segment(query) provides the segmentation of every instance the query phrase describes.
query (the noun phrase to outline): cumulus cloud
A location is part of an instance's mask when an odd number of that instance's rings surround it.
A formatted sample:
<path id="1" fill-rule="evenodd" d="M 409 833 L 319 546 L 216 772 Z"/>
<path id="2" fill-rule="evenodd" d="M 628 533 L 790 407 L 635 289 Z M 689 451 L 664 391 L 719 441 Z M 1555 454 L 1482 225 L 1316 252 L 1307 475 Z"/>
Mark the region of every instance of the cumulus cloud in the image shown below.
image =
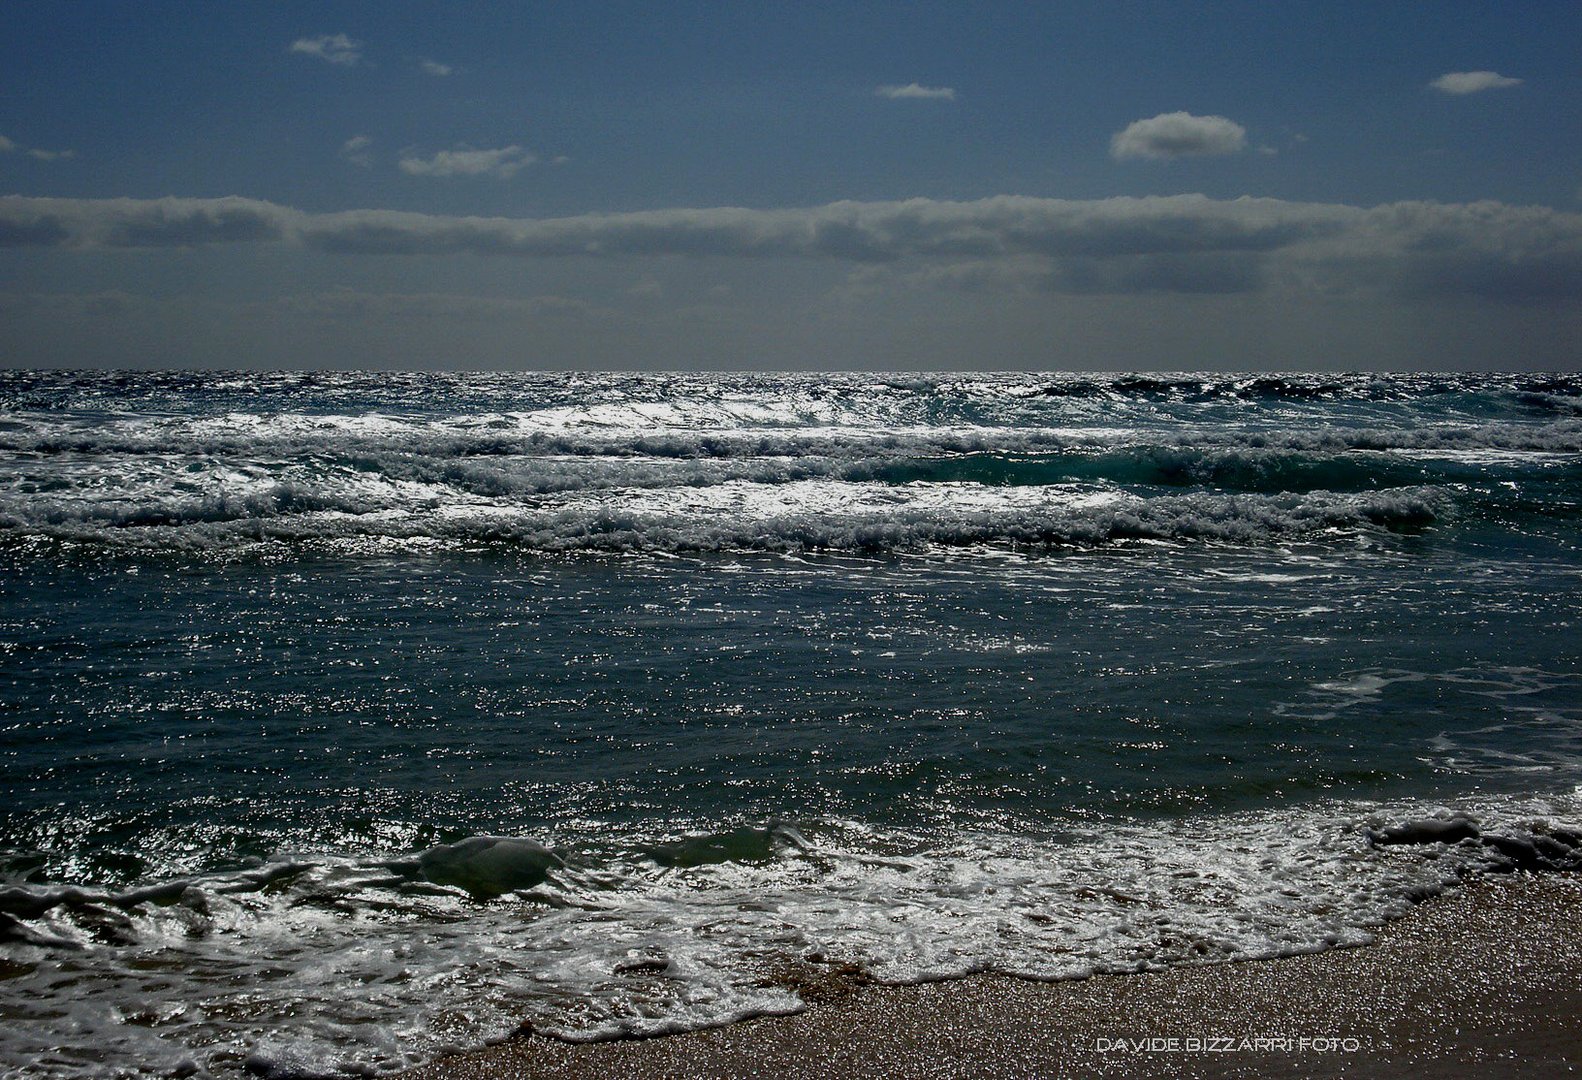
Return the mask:
<path id="1" fill-rule="evenodd" d="M 1246 146 L 1246 131 L 1244 127 L 1222 116 L 1195 116 L 1183 110 L 1136 121 L 1111 137 L 1111 155 L 1117 159 L 1143 158 L 1152 159 L 1170 159 L 1189 156 L 1225 155 L 1239 152 Z"/>
<path id="2" fill-rule="evenodd" d="M 446 77 L 452 74 L 455 69 L 450 65 L 443 64 L 429 59 L 422 59 L 419 66 L 423 72 L 436 77 Z"/>
<path id="3" fill-rule="evenodd" d="M 399 168 L 408 175 L 441 177 L 460 176 L 490 176 L 502 179 L 508 178 L 537 161 L 536 157 L 519 146 L 514 145 L 496 149 L 461 149 L 441 151 L 427 159 L 411 155 L 401 157 Z"/>
<path id="4" fill-rule="evenodd" d="M 954 100 L 957 92 L 951 87 L 927 87 L 914 82 L 906 85 L 884 85 L 877 88 L 875 92 L 878 96 L 893 100 Z"/>
<path id="5" fill-rule="evenodd" d="M 366 168 L 372 165 L 371 149 L 373 142 L 371 137 L 363 135 L 358 135 L 350 138 L 341 146 L 340 155 L 343 159 L 357 166 Z"/>
<path id="6" fill-rule="evenodd" d="M 1469 204 L 1395 203 L 1372 208 L 1251 198 L 1221 200 L 1185 195 L 1079 201 L 1003 196 L 968 202 L 917 199 L 895 202 L 842 202 L 797 209 L 703 208 L 540 219 L 458 217 L 380 210 L 311 214 L 251 199 L 79 200 L 0 196 L 0 246 L 147 248 L 270 242 L 341 254 L 433 256 L 460 253 L 528 258 L 639 258 L 651 256 L 822 260 L 897 270 L 941 285 L 985 288 L 1012 281 L 1060 292 L 1246 292 L 1272 288 L 1339 293 L 1475 296 L 1505 301 L 1582 300 L 1582 214 L 1489 202 Z"/>
<path id="7" fill-rule="evenodd" d="M 1504 76 L 1492 71 L 1481 70 L 1479 71 L 1446 73 L 1433 80 L 1428 84 L 1430 88 L 1452 95 L 1466 95 L 1494 89 L 1512 87 L 1521 84 L 1522 80 Z"/>
<path id="8" fill-rule="evenodd" d="M 293 42 L 289 47 L 289 52 L 313 57 L 337 65 L 352 66 L 358 63 L 362 56 L 362 43 L 354 40 L 342 33 L 308 38 L 301 38 Z"/>

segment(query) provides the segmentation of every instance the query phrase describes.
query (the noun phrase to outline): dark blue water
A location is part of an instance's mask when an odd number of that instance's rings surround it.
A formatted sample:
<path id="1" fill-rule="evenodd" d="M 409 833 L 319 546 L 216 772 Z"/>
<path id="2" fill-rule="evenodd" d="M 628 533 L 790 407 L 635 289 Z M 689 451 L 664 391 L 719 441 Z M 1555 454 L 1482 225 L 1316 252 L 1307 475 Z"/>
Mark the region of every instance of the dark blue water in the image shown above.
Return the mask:
<path id="1" fill-rule="evenodd" d="M 998 970 L 1044 977 L 1287 952 L 1350 940 L 1463 872 L 1504 864 L 1488 844 L 1378 846 L 1368 833 L 1436 815 L 1471 814 L 1484 836 L 1563 836 L 1577 825 L 1582 766 L 1582 379 L 1551 376 L 1116 377 L 112 375 L 0 374 L 0 976 L 0 1061 L 52 1075 L 390 1068 L 509 1029 L 522 1016 L 572 1037 L 666 1030 L 798 1006 L 763 970 L 814 952 L 850 960 L 892 980 Z M 1168 935 L 1115 896 L 1146 896 Z"/>

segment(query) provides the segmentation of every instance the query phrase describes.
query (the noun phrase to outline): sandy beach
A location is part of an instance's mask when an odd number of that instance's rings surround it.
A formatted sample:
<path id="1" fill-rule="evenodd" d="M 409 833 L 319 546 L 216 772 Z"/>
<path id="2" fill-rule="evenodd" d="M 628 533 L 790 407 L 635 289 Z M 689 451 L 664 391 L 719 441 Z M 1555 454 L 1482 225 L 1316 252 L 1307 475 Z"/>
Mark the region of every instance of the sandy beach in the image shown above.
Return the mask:
<path id="1" fill-rule="evenodd" d="M 1141 1076 L 1235 1077 L 1430 1076 L 1552 1077 L 1576 1072 L 1582 1064 L 1582 883 L 1577 875 L 1519 875 L 1483 880 L 1425 903 L 1379 933 L 1373 945 L 1280 959 L 1204 966 L 1047 984 L 993 976 L 905 987 L 871 986 L 857 973 L 808 965 L 806 1012 L 662 1038 L 573 1045 L 530 1033 L 494 1047 L 437 1061 L 404 1074 L 407 1080 L 462 1080 L 489 1077 L 887 1077 L 891 1078 Z"/>

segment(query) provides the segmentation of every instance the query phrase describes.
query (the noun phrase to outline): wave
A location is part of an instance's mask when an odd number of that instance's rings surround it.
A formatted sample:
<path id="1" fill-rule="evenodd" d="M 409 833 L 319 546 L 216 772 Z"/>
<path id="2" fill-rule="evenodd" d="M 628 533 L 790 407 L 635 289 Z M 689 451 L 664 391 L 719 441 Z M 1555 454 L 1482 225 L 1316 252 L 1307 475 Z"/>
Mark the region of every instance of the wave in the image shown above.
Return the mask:
<path id="1" fill-rule="evenodd" d="M 1394 402 L 1455 395 L 1533 395 L 1547 398 L 1582 397 L 1582 377 L 1571 375 L 1345 375 L 1304 374 L 1219 376 L 1183 374 L 1165 375 L 1068 376 L 1045 383 L 1029 392 L 1044 397 L 1101 397 L 1108 398 L 1147 397 L 1183 401 L 1208 402 L 1231 400 L 1256 401 L 1361 401 Z"/>
<path id="2" fill-rule="evenodd" d="M 827 963 L 850 965 L 881 981 L 903 983 L 990 971 L 1045 980 L 1285 955 L 1368 941 L 1376 926 L 1474 873 L 1582 868 L 1577 795 L 1539 799 L 1483 798 L 1452 809 L 1410 802 L 1325 804 L 1149 824 L 1117 822 L 1041 835 L 964 833 L 930 839 L 839 820 L 729 828 L 674 839 L 627 837 L 595 847 L 573 836 L 554 846 L 524 837 L 478 836 L 383 859 L 285 856 L 246 868 L 151 883 L 117 892 L 48 884 L 13 884 L 0 890 L 1 1007 L 15 1020 L 0 1037 L 0 1064 L 43 1076 L 98 1076 L 104 1059 L 152 1074 L 281 1072 L 313 1062 L 319 1076 L 368 1075 L 511 1033 L 526 1019 L 538 1031 L 573 1040 L 656 1034 L 801 1009 L 794 975 Z"/>
<path id="3" fill-rule="evenodd" d="M 810 373 L 461 372 L 455 373 L 288 371 L 0 371 L 0 406 L 8 409 L 172 406 L 187 409 L 194 397 L 281 402 L 305 401 L 428 408 L 436 398 L 465 401 L 477 409 L 532 400 L 574 401 L 591 397 L 701 397 L 747 391 L 756 395 L 766 391 L 837 398 L 856 396 L 1106 398 L 1293 401 L 1418 401 L 1430 398 L 1465 397 L 1482 400 L 1531 394 L 1582 399 L 1582 375 L 1575 373 L 1111 373 Z"/>
<path id="4" fill-rule="evenodd" d="M 652 410 L 621 408 L 619 418 L 591 409 L 540 414 L 476 414 L 429 417 L 234 413 L 216 417 L 60 418 L 17 415 L 0 424 L 0 451 L 27 463 L 69 455 L 95 460 L 147 457 L 231 458 L 250 461 L 331 459 L 357 463 L 401 454 L 443 462 L 492 457 L 650 458 L 670 460 L 724 460 L 825 457 L 840 461 L 902 456 L 933 457 L 955 454 L 1116 454 L 1273 453 L 1304 454 L 1476 452 L 1582 454 L 1582 419 L 1563 418 L 1537 422 L 1415 421 L 1390 424 L 1311 421 L 1299 424 L 1232 423 L 1220 418 L 1144 426 L 1108 423 L 1044 426 L 1020 424 L 858 425 L 739 423 L 740 410 L 658 419 Z"/>
<path id="5" fill-rule="evenodd" d="M 842 479 L 873 478 L 889 483 L 952 482 L 1001 486 L 1046 485 L 1084 481 L 1132 487 L 1200 487 L 1251 493 L 1322 491 L 1359 491 L 1432 484 L 1479 483 L 1492 477 L 1503 480 L 1531 462 L 1512 463 L 1485 455 L 1460 454 L 1434 458 L 1369 451 L 1309 452 L 1287 449 L 1223 449 L 1175 445 L 1136 445 L 1104 450 L 1070 450 L 1053 453 L 970 452 L 943 456 L 903 456 L 874 459 L 837 468 Z"/>
<path id="6" fill-rule="evenodd" d="M 254 543 L 505 545 L 529 551 L 896 551 L 942 547 L 1059 548 L 1140 541 L 1263 543 L 1409 532 L 1456 522 L 1575 516 L 1582 505 L 1582 413 L 1567 412 L 1582 382 L 1573 376 L 1095 377 L 971 376 L 476 376 L 260 376 L 256 393 L 245 376 L 123 375 L 0 377 L 0 399 L 30 405 L 0 415 L 0 546 L 59 543 L 142 550 L 235 551 Z M 123 388 L 143 396 L 111 405 Z"/>
<path id="7" fill-rule="evenodd" d="M 501 545 L 533 552 L 882 552 L 983 546 L 1041 550 L 1140 541 L 1264 543 L 1422 530 L 1441 518 L 1451 505 L 1432 487 L 1358 493 L 1188 494 L 1147 498 L 1077 487 L 966 488 L 952 483 L 913 483 L 901 488 L 820 480 L 769 485 L 731 482 L 705 488 L 586 491 L 544 506 L 444 498 L 429 487 L 362 483 L 327 489 L 282 482 L 232 494 L 169 495 L 126 502 L 44 500 L 0 515 L 0 539 L 12 546 L 41 540 L 136 550 L 226 551 L 266 542 L 339 544 L 356 540 L 435 541 L 456 545 Z"/>
<path id="8" fill-rule="evenodd" d="M 110 504 L 209 491 L 220 501 L 271 483 L 290 483 L 298 489 L 390 485 L 393 506 L 416 485 L 430 487 L 437 499 L 449 492 L 488 498 L 520 498 L 614 488 L 700 488 L 735 482 L 782 484 L 821 479 L 902 486 L 919 483 L 975 485 L 985 487 L 1048 487 L 1079 482 L 1127 488 L 1202 488 L 1253 493 L 1374 490 L 1415 485 L 1477 484 L 1521 478 L 1537 464 L 1557 478 L 1577 475 L 1571 462 L 1548 463 L 1489 454 L 1465 454 L 1430 457 L 1365 452 L 1330 454 L 1274 450 L 1137 445 L 1112 448 L 1068 448 L 1051 451 L 955 450 L 848 447 L 846 453 L 730 457 L 546 455 L 444 457 L 407 453 L 338 458 L 317 454 L 299 458 L 234 459 L 164 455 L 116 460 L 85 456 L 22 465 L 0 493 L 0 514 L 49 519 L 59 514 L 47 507 L 85 499 Z"/>

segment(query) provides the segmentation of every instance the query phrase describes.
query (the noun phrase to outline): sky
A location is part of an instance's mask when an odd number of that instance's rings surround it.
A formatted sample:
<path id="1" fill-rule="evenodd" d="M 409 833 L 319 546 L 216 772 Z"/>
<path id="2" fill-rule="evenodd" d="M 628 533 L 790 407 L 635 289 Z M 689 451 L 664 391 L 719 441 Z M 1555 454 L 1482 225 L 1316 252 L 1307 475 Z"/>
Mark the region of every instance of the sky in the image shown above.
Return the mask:
<path id="1" fill-rule="evenodd" d="M 260 368 L 1300 370 L 1582 369 L 1582 3 L 1109 2 L 1033 3 L 345 3 L 8 0 L 0 9 L 0 367 Z"/>

